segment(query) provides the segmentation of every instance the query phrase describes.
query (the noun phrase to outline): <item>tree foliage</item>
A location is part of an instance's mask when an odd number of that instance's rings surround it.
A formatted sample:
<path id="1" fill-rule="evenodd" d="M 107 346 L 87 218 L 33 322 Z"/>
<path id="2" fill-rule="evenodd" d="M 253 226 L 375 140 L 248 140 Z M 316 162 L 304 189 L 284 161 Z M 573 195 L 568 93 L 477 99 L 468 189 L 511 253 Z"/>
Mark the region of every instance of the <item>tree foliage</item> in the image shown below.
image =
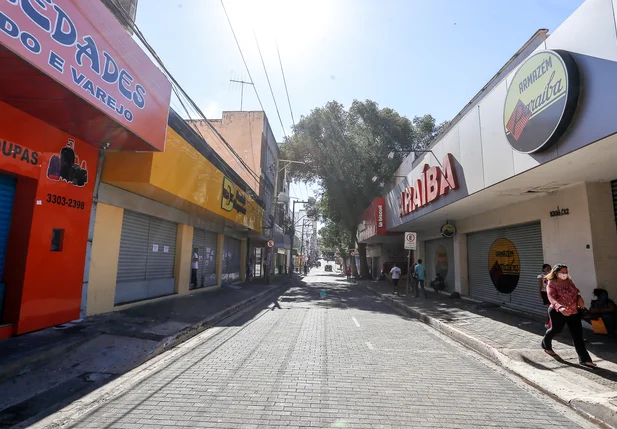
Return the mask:
<path id="1" fill-rule="evenodd" d="M 440 129 L 431 115 L 416 117 L 411 120 L 388 108 L 381 108 L 372 100 L 361 101 L 355 100 L 347 110 L 335 100 L 313 110 L 296 124 L 293 134 L 282 147 L 282 157 L 303 162 L 303 164 L 293 164 L 289 172 L 295 180 L 316 182 L 322 190 L 322 197 L 318 204 L 319 214 L 327 221 L 325 234 L 330 234 L 329 230 L 339 229 L 346 231 L 346 236 L 336 235 L 337 239 L 347 239 L 342 248 L 351 249 L 356 247 L 356 229 L 360 216 L 373 200 L 384 191 L 379 184 L 388 182 L 406 155 L 415 150 L 422 150 L 436 136 Z M 361 245 L 362 276 L 368 275 L 364 251 Z M 393 152 L 395 156 L 390 160 L 388 155 Z M 355 262 L 351 266 L 356 274 Z"/>

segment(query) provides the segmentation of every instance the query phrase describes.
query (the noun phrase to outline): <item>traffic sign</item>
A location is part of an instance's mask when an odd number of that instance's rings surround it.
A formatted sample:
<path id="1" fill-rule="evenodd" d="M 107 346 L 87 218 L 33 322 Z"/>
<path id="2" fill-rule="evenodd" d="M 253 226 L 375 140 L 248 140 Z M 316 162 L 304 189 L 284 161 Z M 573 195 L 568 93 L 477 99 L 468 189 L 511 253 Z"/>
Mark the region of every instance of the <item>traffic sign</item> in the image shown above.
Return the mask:
<path id="1" fill-rule="evenodd" d="M 417 240 L 417 233 L 415 232 L 406 232 L 405 235 L 404 248 L 407 250 L 416 250 Z"/>
<path id="2" fill-rule="evenodd" d="M 268 248 L 273 248 L 275 246 L 275 242 L 273 240 L 269 240 L 267 243 Z"/>

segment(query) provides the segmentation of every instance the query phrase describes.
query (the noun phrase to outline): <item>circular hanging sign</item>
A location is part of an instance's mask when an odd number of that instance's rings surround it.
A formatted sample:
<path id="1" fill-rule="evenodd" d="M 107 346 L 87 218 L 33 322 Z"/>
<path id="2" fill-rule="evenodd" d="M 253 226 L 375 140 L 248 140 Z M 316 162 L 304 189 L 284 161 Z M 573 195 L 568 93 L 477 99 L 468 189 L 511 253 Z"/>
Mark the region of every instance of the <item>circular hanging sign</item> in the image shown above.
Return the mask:
<path id="1" fill-rule="evenodd" d="M 267 243 L 267 247 L 269 248 L 273 248 L 275 246 L 275 242 L 273 240 L 269 240 Z"/>
<path id="2" fill-rule="evenodd" d="M 503 238 L 499 238 L 493 242 L 490 248 L 488 258 L 488 268 L 490 277 L 493 284 L 500 293 L 509 294 L 517 287 L 520 275 L 520 260 L 518 252 L 514 244 L 509 240 Z"/>
<path id="3" fill-rule="evenodd" d="M 528 58 L 519 68 L 513 77 L 510 83 L 506 97 L 503 120 L 505 133 L 509 143 L 516 151 L 523 153 L 534 153 L 547 148 L 561 137 L 571 121 L 577 106 L 579 94 L 579 77 L 577 65 L 572 57 L 568 52 L 560 50 L 546 50 L 537 53 Z"/>
<path id="4" fill-rule="evenodd" d="M 455 226 L 449 223 L 445 223 L 441 228 L 440 232 L 443 237 L 448 238 L 452 238 L 456 234 L 456 230 Z"/>

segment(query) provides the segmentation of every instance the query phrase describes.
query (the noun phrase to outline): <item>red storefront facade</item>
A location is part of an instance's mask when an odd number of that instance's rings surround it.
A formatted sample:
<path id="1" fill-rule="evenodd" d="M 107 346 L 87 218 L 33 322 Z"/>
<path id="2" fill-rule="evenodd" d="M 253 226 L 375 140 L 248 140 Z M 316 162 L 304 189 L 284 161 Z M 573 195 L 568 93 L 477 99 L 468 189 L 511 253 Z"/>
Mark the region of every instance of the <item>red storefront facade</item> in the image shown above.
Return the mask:
<path id="1" fill-rule="evenodd" d="M 70 321 L 79 317 L 90 215 L 99 159 L 103 150 L 162 151 L 164 147 L 171 86 L 165 77 L 142 51 L 99 0 L 6 0 L 0 7 L 0 339 Z"/>

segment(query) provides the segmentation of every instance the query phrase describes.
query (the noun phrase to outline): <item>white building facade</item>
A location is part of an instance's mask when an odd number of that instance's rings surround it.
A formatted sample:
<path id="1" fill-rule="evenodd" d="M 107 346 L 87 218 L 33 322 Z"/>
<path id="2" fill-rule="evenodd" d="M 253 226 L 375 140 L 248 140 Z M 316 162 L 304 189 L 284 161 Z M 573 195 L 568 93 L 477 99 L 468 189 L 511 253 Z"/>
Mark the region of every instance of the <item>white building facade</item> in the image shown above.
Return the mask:
<path id="1" fill-rule="evenodd" d="M 389 232 L 414 231 L 418 233 L 418 256 L 424 258 L 429 280 L 439 274 L 446 279 L 448 290 L 532 313 L 541 313 L 546 310 L 538 296 L 537 278 L 543 263 L 568 265 L 574 281 L 588 302 L 595 287 L 606 288 L 612 297 L 617 297 L 617 230 L 616 226 L 617 182 L 617 43 L 616 19 L 617 0 L 588 0 L 550 36 L 544 29 L 535 34 L 459 114 L 426 152 L 416 157 L 411 153 L 395 174 L 403 177 L 386 197 L 386 227 Z"/>

